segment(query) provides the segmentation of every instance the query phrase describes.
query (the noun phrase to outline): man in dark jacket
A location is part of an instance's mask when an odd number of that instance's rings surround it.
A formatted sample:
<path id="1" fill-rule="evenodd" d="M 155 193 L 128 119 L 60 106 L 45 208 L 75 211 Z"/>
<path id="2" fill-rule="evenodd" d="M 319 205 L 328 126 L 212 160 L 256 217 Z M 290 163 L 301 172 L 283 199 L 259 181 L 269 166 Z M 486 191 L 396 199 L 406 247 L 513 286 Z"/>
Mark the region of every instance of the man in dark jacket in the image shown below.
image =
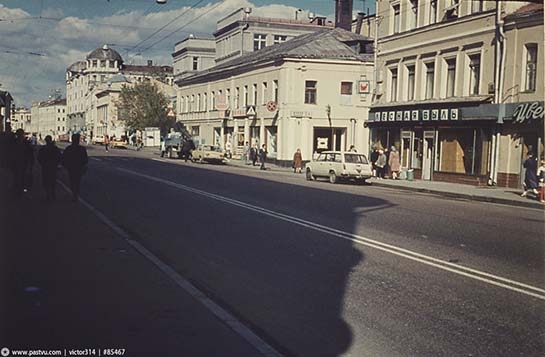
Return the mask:
<path id="1" fill-rule="evenodd" d="M 526 188 L 524 192 L 521 194 L 522 198 L 526 196 L 528 192 L 532 192 L 537 198 L 538 192 L 537 190 L 538 186 L 538 182 L 537 173 L 538 163 L 536 158 L 534 157 L 532 152 L 528 152 L 527 157 L 522 166 L 526 169 L 525 174 L 525 179 L 524 183 Z"/>
<path id="2" fill-rule="evenodd" d="M 70 185 L 74 201 L 77 201 L 79 197 L 81 178 L 87 166 L 88 160 L 86 149 L 79 145 L 80 139 L 80 134 L 72 134 L 72 144 L 65 149 L 62 158 L 63 165 L 69 173 Z"/>
<path id="3" fill-rule="evenodd" d="M 265 164 L 267 155 L 266 145 L 264 144 L 263 144 L 259 151 L 259 157 L 261 165 L 260 168 L 262 170 L 266 170 Z"/>
<path id="4" fill-rule="evenodd" d="M 41 148 L 38 153 L 38 162 L 40 163 L 42 170 L 42 182 L 46 196 L 46 201 L 55 200 L 56 196 L 55 192 L 56 180 L 57 167 L 61 161 L 61 152 L 55 145 L 50 134 L 45 137 L 46 145 Z"/>
<path id="5" fill-rule="evenodd" d="M 17 129 L 15 136 L 15 140 L 12 144 L 10 156 L 11 163 L 10 166 L 12 170 L 13 178 L 13 192 L 15 197 L 20 197 L 24 191 L 25 192 L 31 188 L 32 184 L 32 168 L 34 161 L 34 152 L 30 143 L 26 138 L 23 129 Z"/>

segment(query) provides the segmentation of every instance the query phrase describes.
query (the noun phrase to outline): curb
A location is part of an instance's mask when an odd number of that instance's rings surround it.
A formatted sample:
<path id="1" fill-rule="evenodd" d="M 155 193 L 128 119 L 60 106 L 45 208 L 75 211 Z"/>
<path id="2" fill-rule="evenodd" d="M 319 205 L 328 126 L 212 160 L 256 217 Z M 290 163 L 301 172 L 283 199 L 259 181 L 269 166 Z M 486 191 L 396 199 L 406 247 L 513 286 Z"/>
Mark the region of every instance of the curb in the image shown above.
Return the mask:
<path id="1" fill-rule="evenodd" d="M 521 207 L 543 209 L 545 206 L 544 204 L 536 201 L 531 201 L 525 202 L 500 198 L 467 194 L 450 192 L 443 191 L 426 188 L 421 188 L 404 186 L 396 185 L 390 185 L 386 183 L 378 182 L 373 181 L 371 184 L 381 187 L 393 188 L 401 190 L 434 194 L 446 197 L 453 198 L 462 198 L 474 201 L 502 204 Z"/>

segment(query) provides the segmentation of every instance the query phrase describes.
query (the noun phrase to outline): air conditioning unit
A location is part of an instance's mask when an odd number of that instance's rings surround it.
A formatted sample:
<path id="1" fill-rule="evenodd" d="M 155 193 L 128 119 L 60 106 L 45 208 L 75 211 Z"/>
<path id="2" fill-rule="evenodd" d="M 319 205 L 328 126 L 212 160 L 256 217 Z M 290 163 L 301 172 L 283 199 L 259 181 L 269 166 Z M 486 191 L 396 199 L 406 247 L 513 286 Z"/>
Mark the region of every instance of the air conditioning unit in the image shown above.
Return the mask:
<path id="1" fill-rule="evenodd" d="M 494 94 L 495 90 L 495 86 L 493 82 L 489 82 L 491 83 L 488 83 L 488 94 Z"/>

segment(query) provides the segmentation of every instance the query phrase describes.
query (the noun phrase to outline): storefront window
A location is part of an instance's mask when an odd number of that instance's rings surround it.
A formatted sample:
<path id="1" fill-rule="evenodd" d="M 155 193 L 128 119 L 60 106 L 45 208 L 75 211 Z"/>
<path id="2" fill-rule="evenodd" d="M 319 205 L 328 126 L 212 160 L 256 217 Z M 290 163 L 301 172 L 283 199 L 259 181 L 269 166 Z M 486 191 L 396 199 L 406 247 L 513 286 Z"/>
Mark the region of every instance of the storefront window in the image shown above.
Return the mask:
<path id="1" fill-rule="evenodd" d="M 438 150 L 439 164 L 438 170 L 444 172 L 465 174 L 472 175 L 485 175 L 487 171 L 488 158 L 490 145 L 490 133 L 483 129 L 464 128 L 462 129 L 454 128 L 456 129 L 443 129 L 439 131 L 439 146 Z"/>
<path id="2" fill-rule="evenodd" d="M 275 158 L 277 155 L 277 128 L 276 126 L 266 127 L 267 137 L 267 146 L 268 156 Z"/>

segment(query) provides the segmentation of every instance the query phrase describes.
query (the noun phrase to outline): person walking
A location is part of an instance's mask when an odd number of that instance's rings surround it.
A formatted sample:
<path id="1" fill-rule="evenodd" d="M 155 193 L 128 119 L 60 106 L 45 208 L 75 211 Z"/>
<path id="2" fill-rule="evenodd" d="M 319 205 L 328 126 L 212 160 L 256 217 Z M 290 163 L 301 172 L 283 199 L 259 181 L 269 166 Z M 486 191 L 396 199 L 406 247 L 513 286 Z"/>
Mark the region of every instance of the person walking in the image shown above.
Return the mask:
<path id="1" fill-rule="evenodd" d="M 73 199 L 75 201 L 77 201 L 79 197 L 81 178 L 87 167 L 88 159 L 87 151 L 84 147 L 79 145 L 80 135 L 78 134 L 72 134 L 72 144 L 66 148 L 62 156 L 62 163 L 68 172 Z"/>
<path id="2" fill-rule="evenodd" d="M 260 150 L 259 149 L 259 154 L 260 164 L 261 162 L 260 170 L 266 170 L 265 163 L 267 155 L 266 146 L 265 144 L 262 144 L 262 146 Z"/>
<path id="3" fill-rule="evenodd" d="M 104 141 L 103 143 L 105 147 L 105 151 L 108 152 L 109 150 L 110 140 L 108 136 L 109 135 L 104 135 Z"/>
<path id="4" fill-rule="evenodd" d="M 395 180 L 398 176 L 400 168 L 400 159 L 399 154 L 396 149 L 395 146 L 391 146 L 390 154 L 388 160 L 388 164 L 390 168 L 391 174 L 391 178 Z"/>
<path id="5" fill-rule="evenodd" d="M 370 155 L 370 159 L 372 167 L 372 173 L 373 177 L 378 177 L 377 172 L 376 162 L 378 158 L 379 154 L 378 151 L 378 147 L 374 146 L 373 150 Z"/>
<path id="6" fill-rule="evenodd" d="M 537 171 L 537 178 L 539 182 L 538 184 L 539 188 L 539 198 L 540 202 L 545 202 L 545 160 L 541 160 L 540 162 L 540 166 Z"/>
<path id="7" fill-rule="evenodd" d="M 23 192 L 26 192 L 32 188 L 32 171 L 34 160 L 34 152 L 29 140 L 26 139 L 23 129 L 17 129 L 15 135 L 15 139 L 12 144 L 10 156 L 13 181 L 12 189 L 15 197 L 17 198 L 21 196 Z"/>
<path id="8" fill-rule="evenodd" d="M 60 151 L 53 141 L 51 136 L 47 135 L 45 138 L 45 145 L 38 151 L 38 161 L 41 166 L 42 180 L 42 184 L 45 191 L 45 197 L 46 201 L 55 200 L 56 198 L 56 192 L 55 192 L 57 168 L 61 161 L 61 153 Z"/>
<path id="9" fill-rule="evenodd" d="M 375 165 L 376 166 L 377 178 L 382 179 L 384 179 L 385 175 L 385 171 L 387 163 L 387 158 L 382 149 L 381 149 L 379 150 L 378 151 L 378 156 Z"/>
<path id="10" fill-rule="evenodd" d="M 298 148 L 294 154 L 293 161 L 293 167 L 294 173 L 301 173 L 302 171 L 302 155 L 300 149 Z"/>
<path id="11" fill-rule="evenodd" d="M 525 188 L 524 192 L 520 195 L 525 198 L 529 192 L 533 193 L 537 198 L 539 194 L 537 190 L 538 186 L 537 171 L 538 166 L 537 161 L 532 152 L 527 152 L 527 159 L 524 161 L 523 166 L 526 169 L 525 174 L 525 178 L 524 182 Z"/>
<path id="12" fill-rule="evenodd" d="M 243 148 L 243 156 L 241 157 L 241 161 L 245 161 L 243 162 L 247 165 L 249 162 L 250 147 L 248 142 L 246 141 Z"/>
<path id="13" fill-rule="evenodd" d="M 250 150 L 250 159 L 252 163 L 252 166 L 256 166 L 256 164 L 258 157 L 258 153 L 257 144 L 254 144 Z"/>
<path id="14" fill-rule="evenodd" d="M 226 156 L 228 159 L 231 159 L 232 155 L 232 145 L 230 139 L 231 138 L 228 138 L 225 144 L 225 148 Z"/>

